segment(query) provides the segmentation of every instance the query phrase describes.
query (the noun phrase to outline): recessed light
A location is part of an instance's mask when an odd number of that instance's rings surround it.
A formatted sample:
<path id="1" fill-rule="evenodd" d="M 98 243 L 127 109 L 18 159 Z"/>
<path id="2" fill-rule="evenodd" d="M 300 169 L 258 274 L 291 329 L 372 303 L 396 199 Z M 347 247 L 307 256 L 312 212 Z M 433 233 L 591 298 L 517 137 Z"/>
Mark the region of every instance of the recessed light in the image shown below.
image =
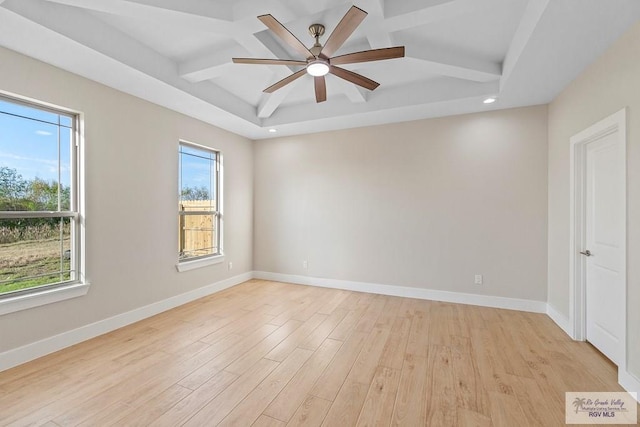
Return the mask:
<path id="1" fill-rule="evenodd" d="M 486 98 L 483 102 L 485 104 L 490 104 L 496 102 L 497 98 L 495 97 L 488 97 L 490 98 Z"/>
<path id="2" fill-rule="evenodd" d="M 277 129 L 273 128 L 271 128 L 267 131 L 270 133 L 276 133 L 277 131 Z"/>

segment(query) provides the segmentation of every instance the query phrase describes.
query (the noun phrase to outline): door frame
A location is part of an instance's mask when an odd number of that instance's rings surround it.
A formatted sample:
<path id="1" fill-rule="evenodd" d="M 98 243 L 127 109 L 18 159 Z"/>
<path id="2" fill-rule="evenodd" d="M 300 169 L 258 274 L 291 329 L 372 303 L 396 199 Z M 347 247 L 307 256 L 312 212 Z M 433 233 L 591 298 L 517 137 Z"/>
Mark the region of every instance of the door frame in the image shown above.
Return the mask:
<path id="1" fill-rule="evenodd" d="M 570 138 L 570 312 L 570 324 L 572 328 L 572 338 L 581 341 L 586 340 L 586 259 L 578 253 L 585 250 L 586 234 L 586 152 L 588 144 L 606 136 L 617 132 L 618 138 L 617 143 L 622 151 L 619 166 L 623 171 L 624 178 L 623 223 L 622 261 L 623 281 L 625 292 L 625 303 L 623 308 L 624 329 L 621 333 L 623 352 L 619 372 L 626 372 L 627 346 L 627 287 L 627 270 L 626 266 L 627 252 L 627 186 L 626 163 L 627 130 L 626 126 L 627 116 L 627 107 L 598 122 Z"/>

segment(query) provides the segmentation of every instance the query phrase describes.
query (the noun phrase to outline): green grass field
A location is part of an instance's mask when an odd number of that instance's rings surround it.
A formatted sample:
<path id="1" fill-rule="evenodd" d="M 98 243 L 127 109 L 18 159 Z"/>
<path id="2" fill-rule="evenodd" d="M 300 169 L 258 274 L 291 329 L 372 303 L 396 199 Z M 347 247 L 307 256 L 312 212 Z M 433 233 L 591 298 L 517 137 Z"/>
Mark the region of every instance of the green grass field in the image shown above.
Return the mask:
<path id="1" fill-rule="evenodd" d="M 0 244 L 0 294 L 33 287 L 69 280 L 71 275 L 67 272 L 61 274 L 60 271 L 68 271 L 70 267 L 70 260 L 64 258 L 63 253 L 69 246 L 69 237 L 65 236 L 62 249 L 60 243 L 60 239 L 54 238 L 38 240 L 28 240 L 11 243 Z"/>

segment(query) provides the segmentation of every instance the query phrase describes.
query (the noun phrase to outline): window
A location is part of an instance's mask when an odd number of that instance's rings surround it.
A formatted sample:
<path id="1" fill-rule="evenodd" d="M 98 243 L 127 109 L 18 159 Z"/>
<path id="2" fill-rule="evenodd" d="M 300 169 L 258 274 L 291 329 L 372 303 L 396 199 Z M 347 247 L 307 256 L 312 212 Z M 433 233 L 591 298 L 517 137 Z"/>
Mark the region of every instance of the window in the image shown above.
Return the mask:
<path id="1" fill-rule="evenodd" d="M 9 98 L 0 97 L 0 302 L 25 293 L 32 293 L 78 283 L 80 276 L 80 267 L 77 161 L 77 116 L 66 112 Z"/>
<path id="2" fill-rule="evenodd" d="M 179 265 L 187 261 L 221 258 L 222 252 L 221 221 L 222 223 L 220 191 L 221 187 L 221 156 L 220 152 L 201 146 L 181 141 L 179 147 L 179 199 L 178 214 L 179 234 L 178 243 Z"/>

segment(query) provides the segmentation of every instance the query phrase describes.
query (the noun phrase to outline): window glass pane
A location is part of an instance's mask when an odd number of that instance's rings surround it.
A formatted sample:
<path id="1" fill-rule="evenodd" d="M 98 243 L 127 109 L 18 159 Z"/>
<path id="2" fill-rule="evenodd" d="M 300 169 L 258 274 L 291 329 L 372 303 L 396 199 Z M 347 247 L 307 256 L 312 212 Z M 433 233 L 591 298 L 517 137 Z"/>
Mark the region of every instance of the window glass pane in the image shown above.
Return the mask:
<path id="1" fill-rule="evenodd" d="M 217 152 L 200 148 L 181 143 L 179 153 L 179 172 L 180 176 L 179 189 L 179 259 L 182 260 L 194 257 L 213 255 L 220 253 L 219 243 L 218 217 L 212 213 L 217 211 L 217 190 L 218 180 L 216 163 L 217 159 Z"/>
<path id="2" fill-rule="evenodd" d="M 61 127 L 60 130 L 60 204 L 61 202 L 60 210 L 65 211 L 71 209 L 71 186 L 72 170 L 71 166 L 72 162 L 71 147 L 73 146 L 72 129 Z"/>
<path id="3" fill-rule="evenodd" d="M 2 111 L 3 115 L 8 115 L 21 116 L 27 118 L 46 122 L 57 125 L 59 122 L 59 115 L 55 113 L 47 111 L 21 104 L 0 99 L 0 111 Z"/>
<path id="4" fill-rule="evenodd" d="M 218 253 L 218 249 L 215 243 L 216 242 L 215 215 L 204 214 L 202 215 L 179 215 L 181 232 L 180 235 L 180 259 L 210 255 Z"/>
<path id="5" fill-rule="evenodd" d="M 76 196 L 71 187 L 76 183 L 72 175 L 75 171 L 74 118 L 67 115 L 16 103 L 0 98 L 0 295 L 74 280 L 80 275 L 70 269 L 79 264 L 75 246 L 71 244 L 77 229 L 77 218 L 48 217 L 49 212 L 64 211 L 70 212 L 72 207 L 78 206 L 70 199 Z M 34 217 L 26 217 L 19 211 L 31 211 Z"/>
<path id="6" fill-rule="evenodd" d="M 199 157 L 211 160 L 215 158 L 215 153 L 212 151 L 206 150 L 199 148 L 183 144 L 180 144 L 180 151 L 181 153 Z"/>
<path id="7" fill-rule="evenodd" d="M 213 202 L 215 199 L 215 157 L 214 153 L 203 150 L 185 146 L 181 146 L 180 159 L 180 201 L 191 200 L 206 200 L 212 202 L 210 206 L 215 209 Z"/>
<path id="8" fill-rule="evenodd" d="M 66 127 L 71 128 L 73 123 L 73 121 L 72 117 L 61 115 L 60 116 L 60 125 Z"/>
<path id="9" fill-rule="evenodd" d="M 71 280 L 71 218 L 24 218 L 22 219 L 0 219 L 0 294 L 13 291 L 36 287 Z"/>
<path id="10" fill-rule="evenodd" d="M 71 146 L 71 130 L 50 124 L 0 113 L 0 210 L 35 210 L 54 211 L 59 210 L 58 199 L 63 201 L 61 209 L 69 209 L 69 191 L 71 180 L 70 154 Z"/>

